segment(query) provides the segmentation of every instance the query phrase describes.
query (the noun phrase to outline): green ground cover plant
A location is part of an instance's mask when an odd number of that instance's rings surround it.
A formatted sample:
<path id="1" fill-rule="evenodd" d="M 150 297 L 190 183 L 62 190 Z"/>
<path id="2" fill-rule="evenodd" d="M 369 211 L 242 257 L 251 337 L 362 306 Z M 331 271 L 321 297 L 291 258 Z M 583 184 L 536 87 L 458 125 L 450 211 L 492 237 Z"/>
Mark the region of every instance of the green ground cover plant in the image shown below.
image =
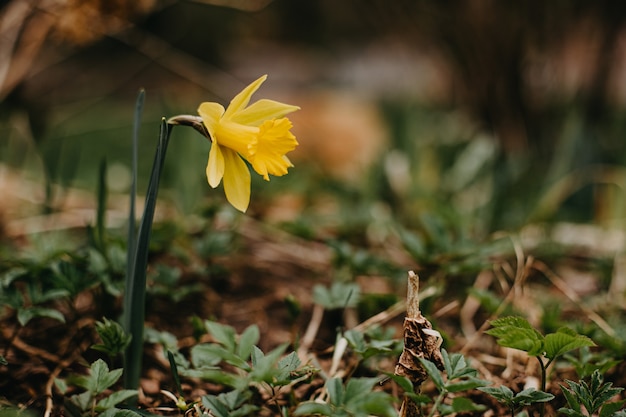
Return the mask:
<path id="1" fill-rule="evenodd" d="M 557 316 L 537 301 L 513 297 L 526 291 L 538 297 L 559 286 L 545 280 L 538 265 L 511 236 L 470 234 L 469 215 L 446 210 L 410 216 L 411 208 L 394 207 L 394 216 L 378 216 L 382 202 L 363 192 L 338 187 L 334 192 L 345 213 L 339 224 L 314 213 L 303 213 L 299 220 L 274 225 L 237 213 L 248 208 L 251 189 L 248 166 L 263 176 L 284 170 L 289 164 L 271 168 L 252 158 L 241 162 L 226 144 L 209 158 L 209 185 L 224 181 L 226 197 L 236 210 L 222 204 L 205 207 L 198 225 L 186 228 L 154 217 L 164 200 L 158 198 L 166 163 L 166 150 L 183 126 L 190 126 L 208 139 L 219 137 L 224 121 L 213 113 L 219 107 L 205 105 L 204 114 L 162 120 L 139 228 L 135 223 L 137 167 L 133 162 L 130 212 L 125 227 L 115 229 L 106 225 L 107 163 L 99 165 L 94 225 L 66 235 L 59 234 L 46 251 L 36 247 L 54 234 L 24 244 L 32 253 L 13 251 L 0 265 L 0 280 L 4 344 L 0 353 L 0 362 L 5 380 L 30 372 L 37 378 L 19 381 L 20 393 L 0 397 L 2 412 L 29 415 L 32 408 L 46 415 L 125 417 L 157 415 L 238 416 L 397 416 L 404 396 L 418 404 L 418 415 L 479 415 L 490 410 L 497 415 L 539 415 L 624 416 L 622 394 L 624 341 L 610 323 L 598 331 L 595 310 L 619 323 L 622 314 L 608 302 L 601 308 L 561 294 L 548 301 L 562 303 L 568 310 Z M 401 319 L 405 310 L 402 278 L 408 265 L 419 267 L 425 282 L 421 307 L 444 336 L 443 372 L 426 359 L 419 360 L 430 379 L 420 387 L 390 373 L 402 350 Z M 535 359 L 539 365 L 540 389 L 519 387 L 527 361 Z M 552 244 L 547 250 L 533 245 L 534 256 L 557 259 L 577 250 Z M 608 294 L 603 269 L 592 270 L 607 259 L 597 254 L 583 266 L 593 271 L 595 284 Z M 507 368 L 497 345 L 523 351 L 528 356 Z M 144 95 L 138 95 L 133 138 L 133 160 L 137 160 L 138 130 Z M 244 121 L 251 117 L 245 110 L 252 90 L 230 102 Z M 519 313 L 527 306 L 540 311 L 544 328 L 534 326 Z M 272 116 L 296 109 L 263 101 Z M 290 140 L 284 120 L 275 127 Z M 487 174 L 477 170 L 470 172 L 478 180 Z M 248 323 L 237 315 L 240 311 L 248 313 Z M 25 364 L 29 356 L 35 359 L 31 369 Z M 490 278 L 488 286 L 479 280 L 480 275 Z M 27 391 L 28 384 L 37 384 L 39 390 Z"/>

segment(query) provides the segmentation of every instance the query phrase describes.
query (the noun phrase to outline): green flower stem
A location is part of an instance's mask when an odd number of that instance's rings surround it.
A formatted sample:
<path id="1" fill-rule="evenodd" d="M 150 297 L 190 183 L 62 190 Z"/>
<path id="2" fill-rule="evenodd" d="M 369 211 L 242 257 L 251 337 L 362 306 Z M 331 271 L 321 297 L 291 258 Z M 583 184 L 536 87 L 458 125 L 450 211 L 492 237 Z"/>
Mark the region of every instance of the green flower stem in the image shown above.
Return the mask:
<path id="1" fill-rule="evenodd" d="M 124 360 L 124 386 L 128 389 L 138 389 L 141 372 L 143 347 L 143 337 L 145 313 L 146 283 L 146 273 L 149 249 L 149 244 L 158 192 L 161 171 L 164 164 L 167 147 L 172 129 L 163 118 L 154 163 L 152 169 L 146 198 L 144 211 L 139 229 L 137 243 L 134 255 L 130 261 L 133 261 L 132 270 L 126 280 L 126 292 L 124 302 L 124 325 L 126 332 L 133 337 L 125 353 Z"/>

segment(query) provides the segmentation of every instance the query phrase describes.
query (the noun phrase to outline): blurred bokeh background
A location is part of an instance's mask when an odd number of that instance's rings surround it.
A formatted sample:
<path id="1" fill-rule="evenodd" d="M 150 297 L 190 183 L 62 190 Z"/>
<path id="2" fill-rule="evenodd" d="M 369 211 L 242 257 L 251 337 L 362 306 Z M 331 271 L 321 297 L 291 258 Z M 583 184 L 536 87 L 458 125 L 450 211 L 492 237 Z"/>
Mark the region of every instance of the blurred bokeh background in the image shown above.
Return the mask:
<path id="1" fill-rule="evenodd" d="M 445 228 L 448 238 L 481 238 L 499 230 L 518 230 L 530 224 L 590 223 L 615 230 L 623 230 L 626 147 L 626 4 L 614 1 L 538 1 L 326 0 L 314 1 L 264 0 L 42 0 L 9 0 L 0 5 L 0 212 L 5 235 L 21 235 L 26 217 L 78 207 L 92 201 L 100 162 L 106 158 L 108 185 L 123 219 L 129 182 L 130 144 L 135 99 L 140 88 L 147 92 L 141 130 L 139 191 L 145 189 L 161 117 L 195 113 L 200 101 L 227 102 L 238 90 L 264 73 L 270 77 L 256 96 L 281 100 L 303 108 L 292 117 L 300 144 L 292 159 L 296 166 L 287 177 L 254 181 L 250 216 L 289 224 L 300 233 L 323 234 L 323 230 L 363 229 L 371 239 L 383 229 L 375 226 L 392 220 L 422 230 L 427 242 Z M 210 144 L 191 129 L 176 129 L 169 148 L 162 195 L 182 218 L 224 201 L 223 193 L 207 186 L 204 171 Z"/>

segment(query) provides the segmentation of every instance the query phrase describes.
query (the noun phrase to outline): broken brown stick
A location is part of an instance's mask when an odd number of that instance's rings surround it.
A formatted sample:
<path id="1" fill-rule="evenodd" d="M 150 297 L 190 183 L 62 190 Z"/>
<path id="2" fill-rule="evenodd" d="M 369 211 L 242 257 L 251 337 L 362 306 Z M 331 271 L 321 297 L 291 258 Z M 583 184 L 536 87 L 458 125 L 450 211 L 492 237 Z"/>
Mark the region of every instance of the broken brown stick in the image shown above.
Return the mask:
<path id="1" fill-rule="evenodd" d="M 421 385 L 429 376 L 420 363 L 419 358 L 424 358 L 434 363 L 442 371 L 444 367 L 440 349 L 442 341 L 441 335 L 433 329 L 431 324 L 421 313 L 419 306 L 419 278 L 413 271 L 409 271 L 408 276 L 407 307 L 407 314 L 404 321 L 404 347 L 395 369 L 395 375 L 404 376 L 412 382 L 415 394 L 419 393 Z M 419 407 L 409 398 L 405 396 L 400 412 L 401 417 L 415 417 L 422 416 Z"/>

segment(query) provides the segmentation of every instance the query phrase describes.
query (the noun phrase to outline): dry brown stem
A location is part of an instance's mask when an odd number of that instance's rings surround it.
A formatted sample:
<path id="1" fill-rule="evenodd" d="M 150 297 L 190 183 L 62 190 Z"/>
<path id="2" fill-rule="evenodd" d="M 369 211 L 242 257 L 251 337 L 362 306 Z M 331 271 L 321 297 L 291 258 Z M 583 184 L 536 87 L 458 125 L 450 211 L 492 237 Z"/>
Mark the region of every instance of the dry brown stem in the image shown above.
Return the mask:
<path id="1" fill-rule="evenodd" d="M 421 364 L 420 358 L 426 359 L 434 363 L 438 368 L 443 370 L 443 360 L 440 349 L 442 339 L 438 332 L 434 331 L 431 324 L 421 313 L 419 309 L 419 277 L 410 270 L 408 278 L 407 305 L 407 315 L 404 321 L 404 347 L 395 369 L 395 374 L 406 377 L 412 382 L 415 393 L 419 392 L 422 383 L 429 377 Z M 419 409 L 413 401 L 405 397 L 401 410 L 401 416 L 406 417 L 420 416 Z"/>

